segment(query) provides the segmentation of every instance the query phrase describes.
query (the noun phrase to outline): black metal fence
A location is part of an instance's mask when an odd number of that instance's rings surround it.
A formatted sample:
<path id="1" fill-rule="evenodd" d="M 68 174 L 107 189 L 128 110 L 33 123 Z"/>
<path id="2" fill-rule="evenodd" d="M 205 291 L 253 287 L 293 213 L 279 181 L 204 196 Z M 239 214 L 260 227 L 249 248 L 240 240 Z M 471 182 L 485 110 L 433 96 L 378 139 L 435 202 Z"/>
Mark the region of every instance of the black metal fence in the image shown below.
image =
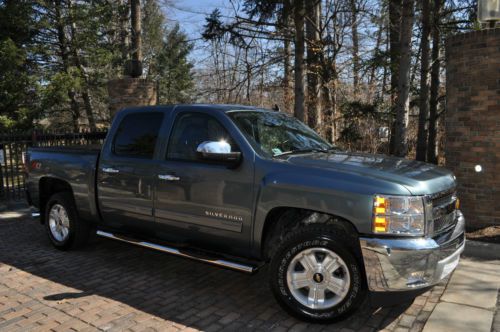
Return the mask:
<path id="1" fill-rule="evenodd" d="M 18 132 L 0 133 L 0 200 L 18 200 L 23 199 L 25 190 L 24 166 L 23 161 L 23 153 L 26 152 L 27 148 L 33 146 L 39 147 L 52 146 L 61 146 L 84 145 L 102 144 L 106 135 L 106 131 L 92 132 L 66 133 L 32 131 L 34 132 Z"/>

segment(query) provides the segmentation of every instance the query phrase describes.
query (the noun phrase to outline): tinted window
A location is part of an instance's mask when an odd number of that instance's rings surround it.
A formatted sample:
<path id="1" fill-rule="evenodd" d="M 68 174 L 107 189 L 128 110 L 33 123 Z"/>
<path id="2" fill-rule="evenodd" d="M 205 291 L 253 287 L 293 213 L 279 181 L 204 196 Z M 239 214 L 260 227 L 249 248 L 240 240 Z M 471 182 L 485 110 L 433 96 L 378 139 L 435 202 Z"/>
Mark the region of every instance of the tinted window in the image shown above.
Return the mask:
<path id="1" fill-rule="evenodd" d="M 209 115 L 201 113 L 184 113 L 179 116 L 176 121 L 169 142 L 167 157 L 169 159 L 186 160 L 190 161 L 197 160 L 196 150 L 198 145 L 206 141 L 217 141 L 224 140 L 230 144 L 232 152 L 239 151 L 238 147 L 236 146 L 226 130 L 216 119 Z"/>
<path id="2" fill-rule="evenodd" d="M 145 112 L 126 115 L 120 124 L 113 143 L 113 153 L 119 156 L 123 156 L 141 158 L 152 158 L 157 138 L 163 118 L 163 113 L 143 111 Z"/>

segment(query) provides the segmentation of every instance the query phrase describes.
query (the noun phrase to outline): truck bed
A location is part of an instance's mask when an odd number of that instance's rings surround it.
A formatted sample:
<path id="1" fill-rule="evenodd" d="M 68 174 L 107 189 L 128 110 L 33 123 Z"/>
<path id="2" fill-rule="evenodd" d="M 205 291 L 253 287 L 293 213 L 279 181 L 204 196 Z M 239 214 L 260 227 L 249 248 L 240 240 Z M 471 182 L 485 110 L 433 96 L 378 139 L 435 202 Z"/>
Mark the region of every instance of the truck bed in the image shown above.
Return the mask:
<path id="1" fill-rule="evenodd" d="M 53 186 L 57 181 L 69 184 L 73 193 L 77 205 L 77 209 L 80 216 L 85 219 L 94 220 L 98 217 L 96 205 L 95 188 L 95 174 L 100 152 L 100 145 L 80 146 L 76 145 L 74 146 L 48 147 L 34 147 L 28 148 L 27 156 L 28 160 L 29 173 L 27 177 L 27 188 L 34 205 L 39 208 L 44 208 L 39 206 L 40 191 L 49 186 Z"/>

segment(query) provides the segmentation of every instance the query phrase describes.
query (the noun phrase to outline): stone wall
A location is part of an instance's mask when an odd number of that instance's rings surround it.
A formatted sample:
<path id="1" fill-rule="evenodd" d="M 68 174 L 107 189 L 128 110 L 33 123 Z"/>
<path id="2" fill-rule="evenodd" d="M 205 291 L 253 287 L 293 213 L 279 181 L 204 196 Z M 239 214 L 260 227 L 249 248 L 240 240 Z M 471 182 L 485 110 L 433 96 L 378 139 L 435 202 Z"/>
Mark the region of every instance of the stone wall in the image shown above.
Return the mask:
<path id="1" fill-rule="evenodd" d="M 447 40 L 446 49 L 447 66 L 446 73 L 447 108 L 445 117 L 446 139 L 445 150 L 446 166 L 454 172 L 459 183 L 458 190 L 461 201 L 461 208 L 466 217 L 468 229 L 473 229 L 486 226 L 500 225 L 500 28 L 490 30 L 476 31 L 451 37 Z"/>
<path id="2" fill-rule="evenodd" d="M 155 86 L 153 82 L 143 79 L 137 78 L 126 77 L 118 79 L 112 80 L 108 82 L 108 87 L 110 115 L 111 119 L 113 118 L 116 113 L 124 107 L 148 105 L 156 105 L 157 97 Z"/>

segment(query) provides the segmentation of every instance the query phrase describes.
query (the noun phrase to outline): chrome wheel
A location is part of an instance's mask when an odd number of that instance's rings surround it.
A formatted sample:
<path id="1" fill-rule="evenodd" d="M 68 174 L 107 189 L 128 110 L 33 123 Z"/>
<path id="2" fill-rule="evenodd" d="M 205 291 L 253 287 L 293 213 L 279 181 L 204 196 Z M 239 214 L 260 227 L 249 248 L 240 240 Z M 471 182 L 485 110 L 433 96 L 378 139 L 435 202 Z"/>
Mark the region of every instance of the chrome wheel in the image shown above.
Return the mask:
<path id="1" fill-rule="evenodd" d="M 351 280 L 349 271 L 346 264 L 342 258 L 332 251 L 325 248 L 310 248 L 300 252 L 294 257 L 289 265 L 287 272 L 287 281 L 288 287 L 292 295 L 298 302 L 307 307 L 313 309 L 328 309 L 340 303 L 348 295 Z"/>
<path id="2" fill-rule="evenodd" d="M 66 209 L 62 205 L 58 204 L 54 204 L 51 208 L 49 214 L 49 225 L 51 234 L 56 241 L 61 242 L 66 240 L 69 234 L 69 218 Z"/>

